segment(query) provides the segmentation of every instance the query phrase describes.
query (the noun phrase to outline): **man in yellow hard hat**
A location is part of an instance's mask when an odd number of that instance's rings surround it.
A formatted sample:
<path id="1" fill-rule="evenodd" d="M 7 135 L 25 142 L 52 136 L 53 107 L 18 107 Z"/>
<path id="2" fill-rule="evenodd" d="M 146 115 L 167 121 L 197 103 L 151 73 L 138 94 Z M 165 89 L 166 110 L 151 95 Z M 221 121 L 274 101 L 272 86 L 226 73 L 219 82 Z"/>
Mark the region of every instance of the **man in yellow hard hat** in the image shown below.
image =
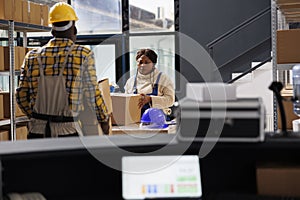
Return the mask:
<path id="1" fill-rule="evenodd" d="M 31 50 L 27 53 L 22 66 L 20 80 L 16 93 L 16 99 L 19 106 L 22 110 L 29 118 L 29 131 L 28 138 L 58 137 L 83 135 L 78 120 L 79 113 L 84 109 L 83 102 L 85 101 L 88 106 L 96 115 L 104 134 L 108 134 L 109 128 L 107 109 L 98 86 L 97 81 L 93 51 L 83 46 L 75 44 L 77 31 L 75 23 L 78 19 L 74 10 L 69 4 L 60 2 L 51 7 L 49 14 L 49 23 L 53 25 L 51 32 L 54 37 L 43 47 Z"/>

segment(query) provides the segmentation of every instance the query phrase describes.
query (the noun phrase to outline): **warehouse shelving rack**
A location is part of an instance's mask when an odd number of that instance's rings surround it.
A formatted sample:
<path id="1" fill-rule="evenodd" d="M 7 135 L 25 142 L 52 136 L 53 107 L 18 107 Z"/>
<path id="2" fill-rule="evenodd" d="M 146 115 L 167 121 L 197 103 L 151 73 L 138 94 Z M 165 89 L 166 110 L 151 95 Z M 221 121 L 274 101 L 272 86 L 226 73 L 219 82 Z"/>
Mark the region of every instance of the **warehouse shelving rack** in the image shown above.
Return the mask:
<path id="1" fill-rule="evenodd" d="M 273 68 L 273 81 L 280 81 L 286 83 L 290 76 L 289 72 L 295 64 L 299 64 L 297 63 L 277 64 L 277 30 L 284 30 L 289 29 L 289 23 L 300 22 L 300 0 L 271 0 L 271 28 L 272 46 Z M 275 132 L 278 129 L 277 101 L 274 95 L 273 101 L 274 129 Z"/>
<path id="2" fill-rule="evenodd" d="M 51 29 L 52 28 L 38 25 L 19 22 L 16 22 L 12 20 L 0 20 L 0 29 L 6 30 L 8 31 L 8 35 L 9 57 L 9 63 L 10 67 L 9 68 L 9 72 L 1 72 L 0 75 L 9 75 L 9 80 L 10 102 L 10 119 L 6 120 L 1 120 L 0 123 L 1 126 L 6 125 L 10 125 L 11 135 L 11 140 L 14 141 L 16 140 L 16 123 L 23 122 L 27 120 L 27 118 L 25 117 L 16 118 L 15 111 L 15 104 L 16 102 L 14 93 L 15 89 L 15 75 L 19 75 L 21 73 L 15 71 L 14 52 L 15 54 L 14 45 L 14 32 L 23 32 L 23 46 L 27 48 L 27 32 L 37 32 L 50 31 Z"/>

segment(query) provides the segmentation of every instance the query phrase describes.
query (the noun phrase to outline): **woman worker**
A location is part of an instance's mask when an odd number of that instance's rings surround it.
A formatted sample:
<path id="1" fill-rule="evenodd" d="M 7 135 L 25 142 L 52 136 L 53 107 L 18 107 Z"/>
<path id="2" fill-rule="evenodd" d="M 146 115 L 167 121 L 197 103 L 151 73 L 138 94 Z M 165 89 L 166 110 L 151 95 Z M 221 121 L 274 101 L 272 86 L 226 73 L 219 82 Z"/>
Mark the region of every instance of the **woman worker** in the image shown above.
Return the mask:
<path id="1" fill-rule="evenodd" d="M 140 94 L 139 104 L 138 105 L 141 110 L 142 115 L 149 107 L 155 108 L 162 109 L 167 116 L 172 112 L 170 108 L 173 104 L 175 100 L 175 96 L 174 85 L 170 79 L 167 75 L 161 72 L 156 68 L 157 58 L 157 54 L 153 50 L 149 49 L 140 49 L 137 53 L 136 57 L 137 65 L 137 70 L 136 74 L 128 79 L 125 86 L 125 93 L 132 94 Z"/>

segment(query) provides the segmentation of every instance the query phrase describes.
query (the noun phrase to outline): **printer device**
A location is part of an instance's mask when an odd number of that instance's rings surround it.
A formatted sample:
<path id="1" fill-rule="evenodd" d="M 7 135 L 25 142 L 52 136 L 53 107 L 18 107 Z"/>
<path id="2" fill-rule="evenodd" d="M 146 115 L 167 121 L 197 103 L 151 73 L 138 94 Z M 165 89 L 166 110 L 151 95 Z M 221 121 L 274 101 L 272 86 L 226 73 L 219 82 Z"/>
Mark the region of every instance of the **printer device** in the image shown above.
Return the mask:
<path id="1" fill-rule="evenodd" d="M 177 122 L 178 130 L 178 139 L 181 141 L 208 141 L 231 142 L 259 142 L 264 141 L 265 115 L 265 111 L 262 100 L 261 98 L 237 98 L 236 100 L 218 101 L 199 101 L 195 99 L 185 98 L 180 101 L 180 115 Z"/>

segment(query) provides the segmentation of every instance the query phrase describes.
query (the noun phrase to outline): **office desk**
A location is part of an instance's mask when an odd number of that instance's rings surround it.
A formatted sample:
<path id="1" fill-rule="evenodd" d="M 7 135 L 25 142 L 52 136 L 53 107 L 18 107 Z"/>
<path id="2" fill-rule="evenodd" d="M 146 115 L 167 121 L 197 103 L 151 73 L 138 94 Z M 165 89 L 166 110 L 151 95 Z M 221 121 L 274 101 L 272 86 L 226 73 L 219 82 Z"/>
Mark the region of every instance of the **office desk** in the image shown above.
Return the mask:
<path id="1" fill-rule="evenodd" d="M 217 143 L 211 151 L 206 155 L 199 153 L 201 149 L 205 150 L 205 145 L 199 142 L 188 144 L 177 140 L 175 134 L 157 134 L 144 140 L 139 139 L 148 135 L 143 134 L 139 137 L 133 137 L 126 134 L 105 137 L 93 136 L 80 138 L 40 139 L 29 141 L 3 142 L 0 146 L 0 154 L 2 169 L 2 189 L 4 193 L 15 192 L 27 192 L 38 191 L 45 195 L 48 200 L 83 199 L 122 199 L 122 177 L 121 172 L 100 161 L 108 161 L 115 166 L 121 166 L 121 158 L 125 155 L 145 155 L 151 151 L 151 155 L 177 155 L 181 154 L 200 155 L 200 160 L 204 200 L 213 200 L 214 195 L 230 193 L 257 194 L 256 169 L 259 163 L 286 163 L 300 166 L 300 138 L 266 138 L 265 142 L 249 143 Z"/>
<path id="2" fill-rule="evenodd" d="M 112 126 L 112 133 L 113 135 L 120 134 L 140 134 L 145 133 L 152 134 L 163 133 L 161 134 L 175 133 L 176 131 L 176 125 L 169 125 L 169 127 L 165 128 L 160 128 L 156 129 L 146 128 L 140 127 L 140 124 L 138 123 L 134 124 L 132 124 L 125 126 Z"/>

